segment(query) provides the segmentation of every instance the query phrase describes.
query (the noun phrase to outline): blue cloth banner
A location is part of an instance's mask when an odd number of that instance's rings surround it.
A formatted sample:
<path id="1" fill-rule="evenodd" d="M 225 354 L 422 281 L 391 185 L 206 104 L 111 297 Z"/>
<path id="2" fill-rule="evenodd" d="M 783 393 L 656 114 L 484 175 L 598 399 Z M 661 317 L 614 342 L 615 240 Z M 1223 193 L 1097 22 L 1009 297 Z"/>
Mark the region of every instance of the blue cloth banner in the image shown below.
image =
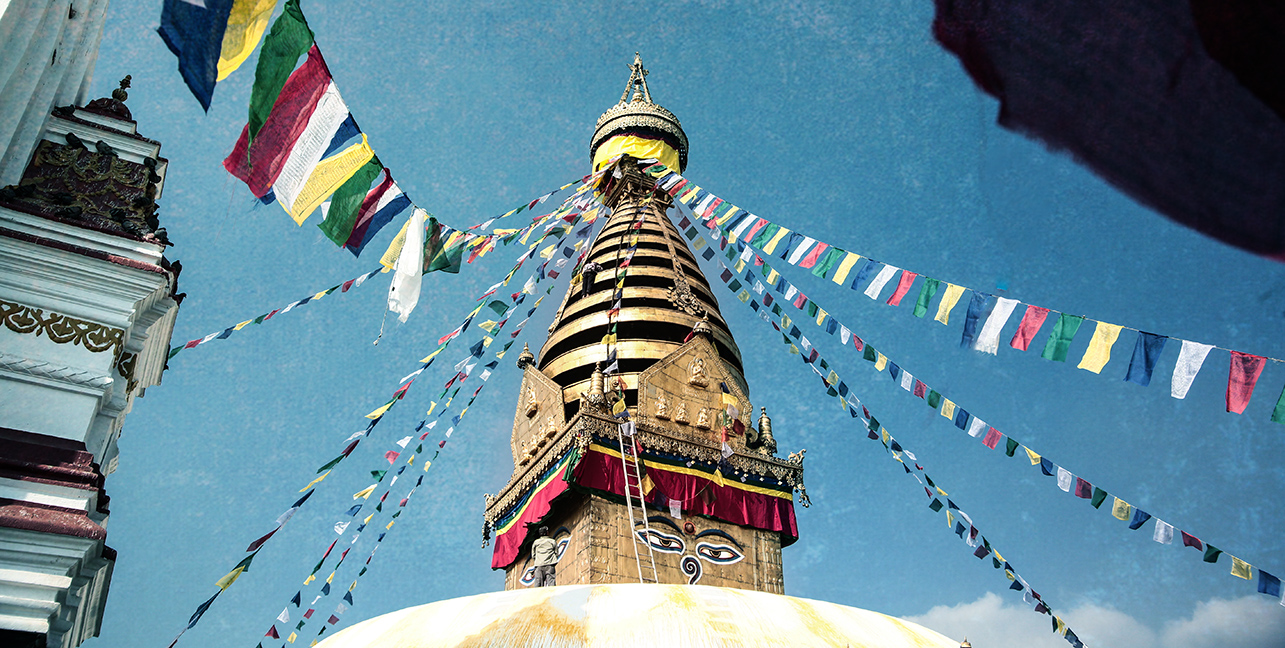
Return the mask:
<path id="1" fill-rule="evenodd" d="M 179 70 L 185 83 L 207 113 L 218 77 L 218 62 L 233 0 L 206 0 L 204 6 L 181 0 L 164 0 L 160 24 L 157 31 L 169 49 L 178 59 Z"/>

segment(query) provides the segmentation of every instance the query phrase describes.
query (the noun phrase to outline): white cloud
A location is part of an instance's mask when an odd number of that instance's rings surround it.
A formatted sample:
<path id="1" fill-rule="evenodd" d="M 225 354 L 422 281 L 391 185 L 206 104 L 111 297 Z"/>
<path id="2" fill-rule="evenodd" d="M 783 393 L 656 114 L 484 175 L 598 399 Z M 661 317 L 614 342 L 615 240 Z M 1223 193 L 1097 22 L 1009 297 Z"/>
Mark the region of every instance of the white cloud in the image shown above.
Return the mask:
<path id="1" fill-rule="evenodd" d="M 1215 599 L 1199 603 L 1189 618 L 1173 620 L 1158 631 L 1115 609 L 1088 604 L 1060 614 L 1089 648 L 1279 648 L 1285 644 L 1285 609 L 1267 596 L 1247 596 L 1232 600 Z M 952 606 L 936 606 L 923 615 L 906 618 L 951 637 L 967 637 L 976 648 L 1065 648 L 1070 645 L 1061 637 L 1053 633 L 1050 617 L 1034 613 L 1024 606 L 1007 604 L 999 595 L 988 593 L 976 601 Z"/>

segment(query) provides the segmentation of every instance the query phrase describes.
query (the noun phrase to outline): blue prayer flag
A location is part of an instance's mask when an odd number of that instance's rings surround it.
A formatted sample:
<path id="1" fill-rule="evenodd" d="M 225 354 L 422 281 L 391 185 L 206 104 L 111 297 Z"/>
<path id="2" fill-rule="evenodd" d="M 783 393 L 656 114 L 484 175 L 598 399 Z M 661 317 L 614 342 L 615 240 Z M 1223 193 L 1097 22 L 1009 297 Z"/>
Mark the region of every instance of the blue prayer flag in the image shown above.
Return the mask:
<path id="1" fill-rule="evenodd" d="M 897 382 L 901 369 L 895 362 L 889 361 L 888 366 L 888 370 L 892 380 Z"/>
<path id="2" fill-rule="evenodd" d="M 862 268 L 856 273 L 849 287 L 853 290 L 860 290 L 860 286 L 878 264 L 873 259 L 866 259 L 866 261 Z"/>
<path id="3" fill-rule="evenodd" d="M 347 247 L 355 256 L 359 256 L 366 246 L 382 228 L 389 224 L 397 215 L 411 205 L 411 200 L 404 194 L 400 194 L 372 216 L 363 237 L 356 247 Z"/>
<path id="4" fill-rule="evenodd" d="M 1281 583 L 1280 579 L 1271 574 L 1259 569 L 1259 575 L 1258 592 L 1279 598 L 1281 595 Z"/>
<path id="5" fill-rule="evenodd" d="M 1129 528 L 1132 530 L 1137 530 L 1148 520 L 1153 516 L 1135 507 L 1134 506 L 1132 518 L 1129 524 Z"/>
<path id="6" fill-rule="evenodd" d="M 955 427 L 966 431 L 969 417 L 969 413 L 962 408 L 957 407 L 954 421 Z"/>
<path id="7" fill-rule="evenodd" d="M 320 159 L 325 159 L 342 148 L 348 141 L 358 136 L 360 133 L 351 112 L 335 133 L 330 142 Z"/>
<path id="8" fill-rule="evenodd" d="M 218 76 L 218 62 L 233 0 L 206 0 L 202 5 L 182 0 L 164 0 L 158 33 L 172 53 L 178 58 L 179 71 L 185 83 L 207 113 Z"/>
<path id="9" fill-rule="evenodd" d="M 1155 366 L 1166 344 L 1167 337 L 1140 331 L 1135 346 L 1125 380 L 1143 386 L 1148 386 Z"/>
<path id="10" fill-rule="evenodd" d="M 1054 470 L 1055 466 L 1048 458 L 1041 457 L 1040 463 L 1040 467 L 1044 475 L 1053 477 L 1056 474 Z"/>
<path id="11" fill-rule="evenodd" d="M 977 331 L 980 319 L 984 313 L 986 304 L 991 295 L 987 293 L 976 291 L 972 291 L 972 295 L 965 321 L 960 346 L 966 348 L 972 348 Z"/>

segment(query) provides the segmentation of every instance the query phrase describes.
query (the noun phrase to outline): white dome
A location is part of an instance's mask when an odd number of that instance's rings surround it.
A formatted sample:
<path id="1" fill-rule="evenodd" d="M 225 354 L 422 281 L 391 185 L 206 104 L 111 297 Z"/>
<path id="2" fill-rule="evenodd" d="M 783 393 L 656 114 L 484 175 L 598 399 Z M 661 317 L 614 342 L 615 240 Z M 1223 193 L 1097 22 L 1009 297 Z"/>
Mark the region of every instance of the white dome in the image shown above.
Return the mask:
<path id="1" fill-rule="evenodd" d="M 960 644 L 932 630 L 882 614 L 826 602 L 731 588 L 677 585 L 613 584 L 609 585 L 576 585 L 504 591 L 441 601 L 386 614 L 350 627 L 320 643 L 319 648 L 444 648 L 448 647 L 493 648 L 539 647 L 543 648 L 664 646 L 668 648 L 786 646 L 796 647 L 931 648 L 957 648 Z"/>

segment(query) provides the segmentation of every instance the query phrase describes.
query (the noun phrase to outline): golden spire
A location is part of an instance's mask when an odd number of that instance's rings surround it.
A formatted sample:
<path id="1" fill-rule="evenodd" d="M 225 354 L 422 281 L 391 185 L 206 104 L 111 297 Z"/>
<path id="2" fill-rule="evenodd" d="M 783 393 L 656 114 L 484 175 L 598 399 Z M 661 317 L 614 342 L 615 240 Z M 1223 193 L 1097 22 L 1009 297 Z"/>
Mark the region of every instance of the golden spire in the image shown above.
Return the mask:
<path id="1" fill-rule="evenodd" d="M 648 103 L 653 103 L 645 79 L 649 72 L 643 66 L 639 53 L 636 51 L 634 61 L 630 66 L 631 74 L 620 100 L 620 104 L 630 103 L 642 100 Z M 635 92 L 630 100 L 629 96 L 631 89 Z"/>

